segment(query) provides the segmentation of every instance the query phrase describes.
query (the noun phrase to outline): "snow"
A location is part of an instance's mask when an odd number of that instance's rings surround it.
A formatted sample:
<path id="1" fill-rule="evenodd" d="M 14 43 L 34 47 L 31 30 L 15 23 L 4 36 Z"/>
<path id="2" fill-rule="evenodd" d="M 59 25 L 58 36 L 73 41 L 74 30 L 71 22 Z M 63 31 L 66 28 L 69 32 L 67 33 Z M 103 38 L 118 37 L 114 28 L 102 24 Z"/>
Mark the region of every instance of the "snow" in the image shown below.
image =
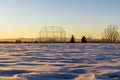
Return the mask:
<path id="1" fill-rule="evenodd" d="M 91 44 L 69 44 L 65 43 L 65 44 L 60 43 L 57 43 L 53 44 L 0 44 L 0 80 L 120 80 L 120 44 L 108 44 L 104 43 L 98 44 L 97 43 Z"/>

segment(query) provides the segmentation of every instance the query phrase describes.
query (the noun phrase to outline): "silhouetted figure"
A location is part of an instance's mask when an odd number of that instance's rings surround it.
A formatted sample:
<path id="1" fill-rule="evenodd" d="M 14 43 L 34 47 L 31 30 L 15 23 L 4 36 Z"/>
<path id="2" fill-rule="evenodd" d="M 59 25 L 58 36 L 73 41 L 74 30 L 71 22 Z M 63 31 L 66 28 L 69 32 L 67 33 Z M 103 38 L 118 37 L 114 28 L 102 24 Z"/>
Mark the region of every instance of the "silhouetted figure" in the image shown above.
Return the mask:
<path id="1" fill-rule="evenodd" d="M 86 43 L 87 41 L 85 36 L 83 36 L 81 40 L 83 42 L 81 43 Z"/>
<path id="2" fill-rule="evenodd" d="M 70 43 L 75 43 L 75 39 L 73 35 L 72 35 Z"/>

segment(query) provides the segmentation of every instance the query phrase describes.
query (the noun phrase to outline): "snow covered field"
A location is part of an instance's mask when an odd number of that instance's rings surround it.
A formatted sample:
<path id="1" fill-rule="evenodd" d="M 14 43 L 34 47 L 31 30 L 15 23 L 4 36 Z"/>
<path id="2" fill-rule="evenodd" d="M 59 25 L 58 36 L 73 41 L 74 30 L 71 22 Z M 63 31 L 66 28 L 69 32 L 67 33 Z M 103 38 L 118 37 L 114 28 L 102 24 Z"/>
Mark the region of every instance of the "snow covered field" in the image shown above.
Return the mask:
<path id="1" fill-rule="evenodd" d="M 0 80 L 120 80 L 120 44 L 107 44 L 103 43 L 105 44 L 0 44 Z"/>

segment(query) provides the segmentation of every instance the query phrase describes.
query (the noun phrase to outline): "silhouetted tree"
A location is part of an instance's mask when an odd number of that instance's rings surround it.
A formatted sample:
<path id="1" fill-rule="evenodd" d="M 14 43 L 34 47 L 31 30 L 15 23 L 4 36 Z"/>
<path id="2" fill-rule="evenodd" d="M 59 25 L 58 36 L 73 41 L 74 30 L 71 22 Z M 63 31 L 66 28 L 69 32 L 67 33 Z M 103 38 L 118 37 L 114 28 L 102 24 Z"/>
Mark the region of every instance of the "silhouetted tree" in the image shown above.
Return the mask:
<path id="1" fill-rule="evenodd" d="M 119 28 L 117 26 L 113 25 L 108 25 L 108 27 L 104 29 L 103 35 L 103 39 L 107 42 L 117 42 L 119 40 L 120 34 L 118 30 Z"/>
<path id="2" fill-rule="evenodd" d="M 37 39 L 34 43 L 38 43 Z"/>
<path id="3" fill-rule="evenodd" d="M 75 39 L 73 34 L 70 41 L 70 43 L 75 43 Z"/>
<path id="4" fill-rule="evenodd" d="M 16 40 L 16 43 L 21 43 L 21 40 Z"/>
<path id="5" fill-rule="evenodd" d="M 83 42 L 81 43 L 86 43 L 87 41 L 85 36 L 83 36 L 81 40 Z"/>

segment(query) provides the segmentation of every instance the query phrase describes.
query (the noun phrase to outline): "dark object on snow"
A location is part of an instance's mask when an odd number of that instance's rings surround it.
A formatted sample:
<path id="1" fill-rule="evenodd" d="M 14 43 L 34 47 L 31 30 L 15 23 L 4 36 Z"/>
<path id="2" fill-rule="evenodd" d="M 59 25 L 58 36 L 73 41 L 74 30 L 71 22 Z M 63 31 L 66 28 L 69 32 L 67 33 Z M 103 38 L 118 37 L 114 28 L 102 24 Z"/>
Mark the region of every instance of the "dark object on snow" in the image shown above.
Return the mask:
<path id="1" fill-rule="evenodd" d="M 75 43 L 75 39 L 73 35 L 72 35 L 70 43 Z"/>
<path id="2" fill-rule="evenodd" d="M 86 43 L 87 41 L 85 36 L 83 36 L 81 40 L 83 42 L 81 43 Z"/>

